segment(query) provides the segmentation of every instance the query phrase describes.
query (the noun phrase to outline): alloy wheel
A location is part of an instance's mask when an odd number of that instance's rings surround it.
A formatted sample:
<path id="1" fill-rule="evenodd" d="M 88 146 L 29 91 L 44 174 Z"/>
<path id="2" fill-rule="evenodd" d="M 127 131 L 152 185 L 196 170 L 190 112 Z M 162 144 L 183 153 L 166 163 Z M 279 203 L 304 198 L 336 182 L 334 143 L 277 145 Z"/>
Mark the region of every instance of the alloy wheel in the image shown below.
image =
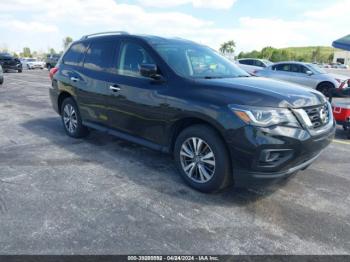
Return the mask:
<path id="1" fill-rule="evenodd" d="M 211 180 L 214 175 L 215 171 L 215 165 L 216 165 L 214 152 L 210 147 L 203 139 L 196 137 L 190 137 L 182 144 L 180 152 L 180 159 L 183 170 L 190 179 L 197 183 L 205 183 Z"/>
<path id="2" fill-rule="evenodd" d="M 74 133 L 76 130 L 78 126 L 77 114 L 74 108 L 71 104 L 66 104 L 63 111 L 63 117 L 64 123 L 66 130 L 70 133 Z"/>

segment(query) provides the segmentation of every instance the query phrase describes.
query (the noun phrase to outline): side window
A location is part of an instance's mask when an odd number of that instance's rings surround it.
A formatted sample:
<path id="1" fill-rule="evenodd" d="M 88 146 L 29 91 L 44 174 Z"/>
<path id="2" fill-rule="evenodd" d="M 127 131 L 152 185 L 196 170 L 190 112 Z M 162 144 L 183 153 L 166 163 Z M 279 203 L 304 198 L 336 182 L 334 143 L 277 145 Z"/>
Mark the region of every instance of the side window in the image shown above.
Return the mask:
<path id="1" fill-rule="evenodd" d="M 63 63 L 69 65 L 78 65 L 82 62 L 84 57 L 84 53 L 86 49 L 86 44 L 84 43 L 76 43 L 72 45 L 63 58 Z"/>
<path id="2" fill-rule="evenodd" d="M 286 72 L 290 71 L 290 67 L 289 64 L 277 64 L 279 65 L 275 65 L 273 70 L 280 71 L 286 71 Z"/>
<path id="3" fill-rule="evenodd" d="M 84 67 L 92 70 L 101 71 L 103 70 L 110 71 L 112 70 L 112 66 L 114 58 L 116 53 L 115 51 L 117 47 L 116 43 L 113 41 L 96 41 L 91 43 L 86 53 L 84 63 Z"/>
<path id="4" fill-rule="evenodd" d="M 301 70 L 300 72 L 306 74 L 307 74 L 307 71 L 311 71 L 311 70 L 304 66 L 300 66 Z"/>
<path id="5" fill-rule="evenodd" d="M 294 73 L 300 73 L 301 72 L 300 67 L 299 65 L 295 64 L 291 64 L 290 67 L 290 71 Z"/>
<path id="6" fill-rule="evenodd" d="M 239 60 L 239 63 L 242 64 L 248 64 L 247 61 L 248 60 Z"/>
<path id="7" fill-rule="evenodd" d="M 253 65 L 253 60 L 249 59 L 245 59 L 247 60 L 243 60 L 241 64 L 248 65 Z"/>
<path id="8" fill-rule="evenodd" d="M 259 60 L 255 60 L 255 64 L 253 65 L 260 67 L 265 67 L 265 65 L 260 61 Z"/>
<path id="9" fill-rule="evenodd" d="M 151 57 L 147 52 L 141 45 L 134 43 L 128 43 L 126 42 L 122 44 L 121 49 L 120 56 L 117 68 L 118 72 L 118 74 L 139 77 L 141 76 L 140 72 L 140 68 L 141 64 L 155 64 L 154 60 Z"/>

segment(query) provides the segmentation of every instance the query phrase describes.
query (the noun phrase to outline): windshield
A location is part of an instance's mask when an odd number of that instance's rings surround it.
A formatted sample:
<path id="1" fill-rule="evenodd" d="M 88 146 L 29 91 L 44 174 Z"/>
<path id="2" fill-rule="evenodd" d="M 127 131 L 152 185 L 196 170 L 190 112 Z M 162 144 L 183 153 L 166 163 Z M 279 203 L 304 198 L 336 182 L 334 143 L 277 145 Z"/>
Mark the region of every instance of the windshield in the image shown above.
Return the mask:
<path id="1" fill-rule="evenodd" d="M 28 62 L 35 62 L 37 60 L 35 59 L 27 59 Z"/>
<path id="2" fill-rule="evenodd" d="M 194 44 L 184 43 L 165 43 L 163 44 L 153 44 L 154 47 L 171 68 L 177 73 L 182 76 L 192 78 L 220 78 L 243 77 L 248 77 L 249 75 L 230 61 L 223 57 L 213 50 L 207 47 Z"/>
<path id="3" fill-rule="evenodd" d="M 308 65 L 312 70 L 318 74 L 326 74 L 327 72 L 318 66 L 319 65 L 313 64 L 308 64 Z"/>

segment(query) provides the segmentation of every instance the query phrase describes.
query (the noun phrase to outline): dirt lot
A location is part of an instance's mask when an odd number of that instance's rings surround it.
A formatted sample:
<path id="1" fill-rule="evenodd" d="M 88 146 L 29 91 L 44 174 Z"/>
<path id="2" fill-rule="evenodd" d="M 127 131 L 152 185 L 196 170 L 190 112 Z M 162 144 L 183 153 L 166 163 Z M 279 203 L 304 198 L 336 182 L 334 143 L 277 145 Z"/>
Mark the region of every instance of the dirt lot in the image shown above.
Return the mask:
<path id="1" fill-rule="evenodd" d="M 48 95 L 48 71 L 26 71 L 21 74 L 9 73 L 5 75 L 5 84 L 0 91 L 0 254 L 117 254 L 121 253 L 178 254 L 350 254 L 350 140 L 345 139 L 345 133 L 339 129 L 335 140 L 311 167 L 284 182 L 269 188 L 259 189 L 232 189 L 224 193 L 211 195 L 201 194 L 187 187 L 178 176 L 170 157 L 98 132 L 92 132 L 87 139 L 75 140 L 65 135 L 59 118 L 51 108 Z"/>

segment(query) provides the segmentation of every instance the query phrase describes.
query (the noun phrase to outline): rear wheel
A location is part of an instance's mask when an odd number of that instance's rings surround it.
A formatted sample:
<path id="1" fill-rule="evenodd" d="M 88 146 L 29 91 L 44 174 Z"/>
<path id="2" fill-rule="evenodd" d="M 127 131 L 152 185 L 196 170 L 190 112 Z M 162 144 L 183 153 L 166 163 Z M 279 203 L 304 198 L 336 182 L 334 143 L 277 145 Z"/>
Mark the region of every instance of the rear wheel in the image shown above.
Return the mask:
<path id="1" fill-rule="evenodd" d="M 18 73 L 22 73 L 22 69 L 20 69 L 19 68 Z"/>
<path id="2" fill-rule="evenodd" d="M 229 155 L 223 141 L 222 140 L 215 130 L 205 125 L 196 125 L 186 129 L 180 133 L 175 143 L 174 152 L 174 157 L 178 168 L 184 180 L 192 187 L 200 191 L 208 193 L 218 191 L 227 187 L 233 182 Z"/>
<path id="3" fill-rule="evenodd" d="M 61 107 L 61 116 L 63 125 L 65 130 L 67 134 L 68 135 L 75 138 L 80 138 L 85 137 L 88 133 L 88 128 L 86 127 L 82 124 L 82 120 L 77 106 L 73 98 L 69 97 L 64 100 Z"/>

